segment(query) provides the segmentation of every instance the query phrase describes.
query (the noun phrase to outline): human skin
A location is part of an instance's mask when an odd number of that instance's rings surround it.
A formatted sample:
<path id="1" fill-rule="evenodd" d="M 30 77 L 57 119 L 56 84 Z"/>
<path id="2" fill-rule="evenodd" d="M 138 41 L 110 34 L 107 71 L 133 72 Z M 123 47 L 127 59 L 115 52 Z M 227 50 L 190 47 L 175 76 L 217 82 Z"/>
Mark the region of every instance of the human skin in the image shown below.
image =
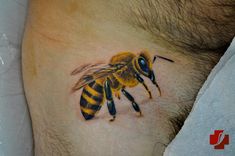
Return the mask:
<path id="1" fill-rule="evenodd" d="M 229 6 L 235 5 L 230 1 L 224 1 L 223 5 L 216 1 L 203 1 L 203 5 L 199 1 L 195 4 L 187 3 L 182 1 L 182 9 L 177 8 L 178 4 L 173 4 L 169 1 L 155 1 L 159 4 L 149 0 L 148 3 L 119 0 L 112 1 L 106 0 L 99 1 L 91 0 L 69 0 L 65 1 L 55 0 L 51 1 L 41 0 L 32 0 L 30 3 L 23 44 L 23 76 L 26 95 L 32 120 L 36 156 L 67 155 L 82 155 L 115 156 L 123 155 L 127 156 L 162 155 L 166 146 L 174 137 L 182 125 L 192 106 L 198 91 L 212 68 L 216 64 L 234 35 L 234 21 L 233 17 L 234 13 Z M 142 76 L 152 92 L 153 98 L 149 99 L 147 94 L 142 85 L 127 89 L 135 98 L 143 113 L 143 117 L 138 117 L 128 100 L 123 96 L 118 100 L 114 98 L 117 110 L 117 119 L 113 122 L 109 122 L 110 116 L 105 103 L 94 119 L 85 121 L 81 114 L 79 105 L 81 90 L 72 94 L 71 89 L 82 75 L 71 76 L 71 72 L 76 68 L 85 64 L 103 62 L 107 64 L 112 56 L 122 51 L 129 51 L 137 54 L 143 50 L 148 50 L 151 56 L 160 55 L 174 60 L 174 64 L 158 58 L 152 66 L 162 93 L 160 97 L 157 89 L 148 78 Z M 148 7 L 156 4 L 156 13 Z M 209 19 L 214 20 L 213 27 L 210 22 L 204 22 Z M 219 5 L 211 6 L 212 2 Z M 216 17 L 216 13 L 222 15 Z M 204 10 L 209 11 L 206 15 Z M 222 22 L 224 26 L 220 27 Z"/>

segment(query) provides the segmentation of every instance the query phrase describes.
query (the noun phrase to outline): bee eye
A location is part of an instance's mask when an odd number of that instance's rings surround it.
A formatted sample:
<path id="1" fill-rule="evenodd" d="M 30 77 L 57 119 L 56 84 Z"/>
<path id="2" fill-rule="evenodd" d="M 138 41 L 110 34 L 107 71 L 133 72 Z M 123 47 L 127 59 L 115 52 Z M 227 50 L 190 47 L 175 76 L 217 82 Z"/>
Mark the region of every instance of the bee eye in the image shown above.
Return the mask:
<path id="1" fill-rule="evenodd" d="M 138 61 L 138 63 L 142 71 L 145 71 L 143 72 L 148 73 L 149 72 L 149 68 L 147 63 L 145 59 L 141 58 L 139 58 Z"/>

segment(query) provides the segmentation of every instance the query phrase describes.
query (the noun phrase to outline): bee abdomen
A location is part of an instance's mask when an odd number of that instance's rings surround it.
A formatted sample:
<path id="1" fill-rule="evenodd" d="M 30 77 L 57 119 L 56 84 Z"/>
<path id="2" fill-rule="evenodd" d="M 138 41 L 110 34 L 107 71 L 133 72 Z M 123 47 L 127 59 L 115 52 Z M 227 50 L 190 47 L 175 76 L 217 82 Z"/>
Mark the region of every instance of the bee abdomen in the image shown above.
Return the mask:
<path id="1" fill-rule="evenodd" d="M 104 95 L 103 92 L 103 88 L 102 84 L 98 81 L 95 81 L 87 85 L 83 88 L 83 91 L 80 100 L 80 105 L 81 111 L 85 119 L 88 120 L 92 119 L 95 115 L 95 113 L 99 111 L 103 102 Z"/>

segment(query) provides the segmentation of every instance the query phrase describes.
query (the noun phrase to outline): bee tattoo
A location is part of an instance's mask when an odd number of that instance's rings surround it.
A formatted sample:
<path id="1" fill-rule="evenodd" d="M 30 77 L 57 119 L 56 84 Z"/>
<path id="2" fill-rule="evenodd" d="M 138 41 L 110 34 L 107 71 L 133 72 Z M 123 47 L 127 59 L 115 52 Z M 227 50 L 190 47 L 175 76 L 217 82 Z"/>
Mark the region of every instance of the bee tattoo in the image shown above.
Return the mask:
<path id="1" fill-rule="evenodd" d="M 160 95 L 161 97 L 161 91 L 159 86 L 156 81 L 152 66 L 157 57 L 171 62 L 175 62 L 174 61 L 164 57 L 156 55 L 151 60 L 150 54 L 146 51 L 137 54 L 130 52 L 121 52 L 115 55 L 110 59 L 109 64 L 104 65 L 98 68 L 101 64 L 92 65 L 88 64 L 74 70 L 70 75 L 75 75 L 81 72 L 86 71 L 73 87 L 71 92 L 74 92 L 82 88 L 83 90 L 80 99 L 80 106 L 81 112 L 85 120 L 91 120 L 95 115 L 101 108 L 106 99 L 109 114 L 113 117 L 109 121 L 114 121 L 116 117 L 116 111 L 115 104 L 113 99 L 113 95 L 120 99 L 120 90 L 124 95 L 130 102 L 131 102 L 133 109 L 141 115 L 142 114 L 139 106 L 136 102 L 134 98 L 125 88 L 128 87 L 134 87 L 141 83 L 144 87 L 147 92 L 148 92 L 149 98 L 152 98 L 152 94 L 145 83 L 143 78 L 140 76 L 142 75 L 149 78 L 152 82 L 158 89 Z"/>

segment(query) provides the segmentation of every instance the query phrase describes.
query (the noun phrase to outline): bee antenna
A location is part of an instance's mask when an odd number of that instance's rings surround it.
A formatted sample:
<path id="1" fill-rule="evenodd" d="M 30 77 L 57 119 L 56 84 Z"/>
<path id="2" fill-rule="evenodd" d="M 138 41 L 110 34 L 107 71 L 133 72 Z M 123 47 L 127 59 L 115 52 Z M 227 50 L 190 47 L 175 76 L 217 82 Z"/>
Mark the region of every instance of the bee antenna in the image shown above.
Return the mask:
<path id="1" fill-rule="evenodd" d="M 164 60 L 174 63 L 174 61 L 170 59 L 163 57 L 164 56 L 155 55 L 153 59 L 153 64 L 155 62 L 156 58 L 164 59 Z"/>
<path id="2" fill-rule="evenodd" d="M 153 63 L 154 63 L 157 57 L 155 56 L 154 56 L 152 64 Z"/>

